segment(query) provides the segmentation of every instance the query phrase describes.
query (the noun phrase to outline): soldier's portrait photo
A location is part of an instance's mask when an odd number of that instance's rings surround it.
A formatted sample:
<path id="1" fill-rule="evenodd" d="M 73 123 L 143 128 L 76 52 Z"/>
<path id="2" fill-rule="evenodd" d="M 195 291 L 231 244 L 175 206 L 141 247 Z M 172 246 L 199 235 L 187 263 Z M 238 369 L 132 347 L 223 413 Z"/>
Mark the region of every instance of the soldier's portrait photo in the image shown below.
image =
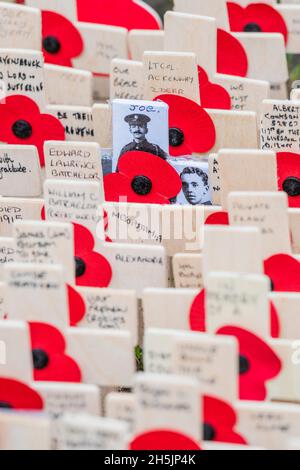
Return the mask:
<path id="1" fill-rule="evenodd" d="M 142 151 L 153 154 L 164 159 L 167 159 L 168 155 L 159 145 L 149 142 L 146 137 L 149 131 L 148 125 L 151 121 L 151 118 L 143 114 L 133 114 L 125 117 L 125 121 L 129 126 L 129 132 L 131 133 L 133 140 L 128 144 L 123 147 L 120 153 L 120 157 L 126 152 L 135 150 Z"/>
<path id="2" fill-rule="evenodd" d="M 182 183 L 182 190 L 185 197 L 188 203 L 193 206 L 198 205 L 212 205 L 211 200 L 209 181 L 208 174 L 200 168 L 194 167 L 186 167 L 180 175 Z"/>
<path id="3" fill-rule="evenodd" d="M 186 205 L 190 205 L 194 206 L 201 205 L 212 205 L 211 190 L 209 178 L 209 173 L 208 162 L 203 160 L 201 161 L 198 159 L 190 157 L 173 157 L 168 159 L 168 163 L 177 171 L 182 183 L 182 190 L 175 199 L 171 201 L 171 204 Z"/>
<path id="4" fill-rule="evenodd" d="M 166 160 L 168 157 L 168 109 L 164 103 L 158 103 L 143 101 L 135 101 L 134 106 L 130 100 L 114 100 L 113 105 L 113 127 L 114 153 L 113 172 L 117 169 L 119 160 L 125 153 L 133 151 L 140 151 L 152 154 Z M 135 112 L 129 112 L 134 109 Z"/>

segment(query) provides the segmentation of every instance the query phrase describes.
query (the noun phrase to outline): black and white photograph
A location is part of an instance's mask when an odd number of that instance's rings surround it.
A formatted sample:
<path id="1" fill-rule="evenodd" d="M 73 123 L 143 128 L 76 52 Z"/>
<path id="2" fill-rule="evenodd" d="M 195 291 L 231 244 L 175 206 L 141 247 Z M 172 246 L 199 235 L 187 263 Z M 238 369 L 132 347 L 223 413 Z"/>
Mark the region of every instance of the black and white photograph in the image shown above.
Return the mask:
<path id="1" fill-rule="evenodd" d="M 174 201 L 173 204 L 186 205 L 190 205 L 194 206 L 199 205 L 212 205 L 212 202 L 209 178 L 208 166 L 208 162 L 196 160 L 191 158 L 184 158 L 170 158 L 168 161 L 174 168 L 180 176 L 182 183 L 182 190 Z"/>
<path id="2" fill-rule="evenodd" d="M 123 100 L 114 100 L 112 105 L 113 113 L 113 144 L 114 148 L 113 161 L 113 171 L 116 171 L 120 157 L 126 153 L 132 151 L 143 151 L 157 156 L 165 160 L 168 158 L 169 137 L 168 120 L 168 105 L 162 102 Z"/>

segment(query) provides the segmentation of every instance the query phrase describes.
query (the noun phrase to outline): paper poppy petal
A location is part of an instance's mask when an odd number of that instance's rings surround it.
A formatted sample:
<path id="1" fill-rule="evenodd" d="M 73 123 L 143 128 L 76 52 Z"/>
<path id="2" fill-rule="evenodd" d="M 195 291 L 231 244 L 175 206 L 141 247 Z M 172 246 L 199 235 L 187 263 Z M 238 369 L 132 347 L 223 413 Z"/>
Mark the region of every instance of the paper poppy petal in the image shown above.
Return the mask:
<path id="1" fill-rule="evenodd" d="M 206 330 L 205 304 L 205 300 L 206 292 L 204 288 L 196 297 L 191 307 L 190 312 L 189 323 L 190 321 L 190 327 L 191 331 L 205 332 Z"/>
<path id="2" fill-rule="evenodd" d="M 228 19 L 229 19 L 230 26 L 230 30 L 233 32 L 239 32 L 244 31 L 244 28 L 247 23 L 245 12 L 244 8 L 238 4 L 233 2 L 227 2 Z"/>
<path id="3" fill-rule="evenodd" d="M 44 158 L 43 145 L 45 140 L 65 140 L 65 130 L 61 123 L 53 116 L 45 114 L 40 114 L 40 110 L 35 102 L 29 98 L 21 95 L 6 97 L 5 103 L 0 106 L 0 119 L 1 123 L 0 130 L 0 142 L 4 142 L 8 144 L 32 145 L 36 146 L 39 152 L 40 162 L 43 167 L 44 164 Z M 22 139 L 16 136 L 13 131 L 13 124 L 20 119 L 26 121 L 31 125 L 32 133 L 28 138 Z"/>
<path id="4" fill-rule="evenodd" d="M 18 410 L 42 410 L 44 406 L 43 399 L 36 391 L 31 388 L 26 384 L 13 379 L 0 377 L 0 408 L 4 408 L 7 403 L 11 409 Z"/>
<path id="5" fill-rule="evenodd" d="M 276 309 L 273 303 L 271 301 L 270 304 L 270 310 L 271 330 L 271 337 L 274 338 L 279 338 L 281 330 L 279 317 Z"/>
<path id="6" fill-rule="evenodd" d="M 285 254 L 277 254 L 279 255 L 274 255 L 266 260 L 265 259 L 264 266 L 264 271 L 267 276 L 271 279 L 273 288 L 274 291 L 285 292 L 300 292 L 300 264 L 298 260 L 289 255 Z"/>
<path id="7" fill-rule="evenodd" d="M 211 150 L 215 144 L 216 138 L 216 133 L 213 121 L 206 111 L 203 108 L 193 101 L 183 97 L 172 95 L 161 95 L 155 98 L 155 101 L 162 101 L 168 104 L 169 108 L 169 128 L 176 128 L 181 130 L 184 135 L 184 143 L 176 147 L 170 145 L 170 155 L 174 156 L 185 155 L 188 148 L 191 153 L 205 153 Z"/>
<path id="8" fill-rule="evenodd" d="M 79 252 L 77 256 L 83 260 L 85 264 L 86 268 L 85 272 L 82 276 L 76 277 L 76 286 L 94 287 L 103 288 L 108 287 L 111 281 L 112 277 L 112 269 L 109 263 L 106 258 L 98 253 L 94 252 L 85 253 L 81 257 Z"/>
<path id="9" fill-rule="evenodd" d="M 180 177 L 172 166 L 160 157 L 145 152 L 135 151 L 125 153 L 120 159 L 118 166 L 119 173 L 125 175 L 131 180 L 135 177 L 141 175 L 148 177 L 151 181 L 152 185 L 152 191 L 169 199 L 175 197 L 182 190 L 182 183 Z"/>
<path id="10" fill-rule="evenodd" d="M 201 450 L 199 444 L 186 435 L 177 432 L 166 430 L 154 430 L 149 432 L 144 433 L 136 437 L 130 444 L 130 450 L 136 451 L 159 450 L 186 450 L 184 451 L 193 450 Z"/>
<path id="11" fill-rule="evenodd" d="M 218 330 L 217 334 L 233 336 L 237 338 L 239 345 L 239 354 L 245 358 L 249 364 L 249 370 L 239 376 L 240 390 L 240 400 L 253 400 L 262 401 L 266 399 L 267 393 L 265 382 L 274 378 L 280 373 L 282 366 L 280 359 L 278 357 L 268 344 L 259 337 L 244 329 L 232 326 L 226 326 Z"/>
<path id="12" fill-rule="evenodd" d="M 38 107 L 36 103 L 28 97 L 20 95 L 14 95 L 6 98 L 4 103 L 0 105 L 0 119 L 1 123 L 0 130 L 0 141 L 5 143 L 12 144 L 22 144 L 30 142 L 30 138 L 28 139 L 21 139 L 16 136 L 13 132 L 12 127 L 15 122 L 19 120 L 25 120 L 30 123 L 38 118 L 40 112 Z"/>
<path id="13" fill-rule="evenodd" d="M 66 345 L 65 340 L 61 332 L 53 326 L 42 323 L 29 323 L 31 339 L 31 346 L 33 351 L 35 350 L 42 351 L 47 357 L 48 361 L 43 368 L 40 369 L 34 368 L 34 379 L 38 381 L 73 382 L 76 383 L 81 381 L 81 372 L 79 367 L 73 359 L 65 354 Z"/>
<path id="14" fill-rule="evenodd" d="M 277 160 L 278 186 L 279 191 L 283 191 L 287 178 L 295 178 L 299 180 L 299 187 L 300 185 L 300 154 L 293 153 L 289 152 L 280 152 L 276 154 Z M 294 208 L 300 208 L 300 194 L 298 196 L 296 191 L 294 196 L 288 196 L 289 207 Z M 300 187 L 298 192 L 300 193 Z"/>
<path id="15" fill-rule="evenodd" d="M 229 225 L 229 216 L 227 212 L 219 211 L 221 212 L 216 212 L 208 216 L 205 222 L 206 225 Z"/>
<path id="16" fill-rule="evenodd" d="M 200 96 L 201 106 L 207 109 L 231 109 L 231 98 L 229 94 L 226 89 L 219 85 L 210 82 L 206 73 L 202 68 L 198 66 L 198 70 L 200 91 Z"/>
<path id="17" fill-rule="evenodd" d="M 43 40 L 48 37 L 54 37 L 59 43 L 60 47 L 57 53 L 48 53 L 43 46 L 43 51 L 45 62 L 63 66 L 72 66 L 71 59 L 79 56 L 82 52 L 84 47 L 82 38 L 80 33 L 71 21 L 60 14 L 50 11 L 42 11 L 42 34 Z"/>
<path id="18" fill-rule="evenodd" d="M 229 33 L 221 29 L 218 29 L 217 36 L 217 72 L 221 74 L 226 74 L 239 76 L 243 77 L 247 77 L 248 67 L 248 59 L 244 48 L 240 42 L 233 36 Z"/>
<path id="19" fill-rule="evenodd" d="M 44 142 L 48 140 L 51 141 L 65 141 L 65 130 L 63 126 L 59 120 L 53 116 L 45 114 L 41 114 L 38 121 L 36 126 L 34 126 L 34 144 L 37 148 L 39 153 L 40 161 L 41 166 L 44 167 L 45 162 L 44 159 Z"/>
<path id="20" fill-rule="evenodd" d="M 73 223 L 74 231 L 74 244 L 75 256 L 79 256 L 85 253 L 89 252 L 93 250 L 95 245 L 95 241 L 93 236 L 91 232 L 85 227 L 79 224 Z"/>
<path id="21" fill-rule="evenodd" d="M 69 314 L 70 322 L 70 326 L 74 326 L 74 327 L 84 318 L 86 310 L 86 306 L 83 298 L 82 297 L 72 286 L 68 285 L 67 287 L 68 295 Z"/>
<path id="22" fill-rule="evenodd" d="M 105 197 L 106 201 L 117 202 L 142 203 L 141 202 L 145 203 L 158 204 L 162 205 L 171 203 L 166 197 L 156 193 L 152 190 L 148 195 L 139 195 L 134 192 L 131 187 L 131 180 L 126 176 L 122 174 L 116 173 L 105 175 L 104 179 L 104 183 Z"/>
<path id="23" fill-rule="evenodd" d="M 247 444 L 247 441 L 241 435 L 233 430 L 237 423 L 237 416 L 234 410 L 229 403 L 211 396 L 203 396 L 204 418 L 204 423 L 210 426 L 214 433 L 213 441 L 218 442 L 242 444 Z"/>
<path id="24" fill-rule="evenodd" d="M 103 24 L 124 27 L 129 30 L 134 29 L 145 29 L 156 30 L 161 28 L 161 23 L 158 17 L 153 10 L 143 3 L 137 1 L 127 0 L 118 0 L 113 2 L 110 0 L 77 0 L 78 21 Z"/>
<path id="25" fill-rule="evenodd" d="M 247 25 L 253 24 L 257 25 L 261 32 L 268 33 L 282 33 L 287 44 L 288 30 L 285 21 L 280 13 L 270 5 L 259 3 L 251 4 L 244 8 L 236 3 L 228 2 L 227 6 L 231 32 L 242 32 L 246 30 Z"/>

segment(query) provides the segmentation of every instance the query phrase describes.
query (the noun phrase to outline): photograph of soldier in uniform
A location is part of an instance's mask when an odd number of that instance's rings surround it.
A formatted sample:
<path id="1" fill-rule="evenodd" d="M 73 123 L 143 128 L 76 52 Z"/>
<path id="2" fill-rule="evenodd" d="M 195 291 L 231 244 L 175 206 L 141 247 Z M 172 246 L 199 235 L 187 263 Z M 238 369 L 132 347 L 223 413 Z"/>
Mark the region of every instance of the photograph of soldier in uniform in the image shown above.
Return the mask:
<path id="1" fill-rule="evenodd" d="M 132 105 L 132 100 L 114 100 L 113 105 L 113 128 L 114 152 L 113 171 L 116 171 L 119 159 L 126 153 L 132 151 L 140 151 L 152 154 L 165 160 L 168 158 L 168 149 L 169 145 L 168 138 L 168 107 L 163 103 L 158 103 L 143 101 L 134 101 L 139 104 Z M 133 108 L 136 112 L 130 112 Z"/>
<path id="2" fill-rule="evenodd" d="M 174 168 L 180 176 L 182 183 L 182 190 L 173 203 L 183 205 L 190 205 L 194 206 L 201 205 L 212 205 L 209 179 L 208 172 L 208 163 L 204 161 L 198 161 L 182 157 L 170 159 L 168 161 Z"/>
<path id="3" fill-rule="evenodd" d="M 151 153 L 164 159 L 167 159 L 168 154 L 156 144 L 150 143 L 146 137 L 149 131 L 148 125 L 151 121 L 151 118 L 143 114 L 133 114 L 125 117 L 125 121 L 129 126 L 129 131 L 132 135 L 133 141 L 128 144 L 124 146 L 120 153 L 120 157 L 125 153 L 129 151 L 137 150 L 146 152 Z"/>

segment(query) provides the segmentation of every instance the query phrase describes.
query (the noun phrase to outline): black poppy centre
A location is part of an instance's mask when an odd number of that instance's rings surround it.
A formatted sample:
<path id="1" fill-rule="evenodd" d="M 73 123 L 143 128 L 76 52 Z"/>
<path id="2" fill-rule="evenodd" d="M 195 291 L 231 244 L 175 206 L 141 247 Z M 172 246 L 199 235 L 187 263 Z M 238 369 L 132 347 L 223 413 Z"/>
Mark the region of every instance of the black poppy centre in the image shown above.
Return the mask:
<path id="1" fill-rule="evenodd" d="M 9 402 L 0 400 L 0 409 L 11 409 L 13 408 L 11 404 Z"/>
<path id="2" fill-rule="evenodd" d="M 86 265 L 85 261 L 81 258 L 79 257 L 75 257 L 75 272 L 76 278 L 80 277 L 84 275 L 86 271 Z"/>
<path id="3" fill-rule="evenodd" d="M 12 131 L 17 138 L 22 139 L 26 139 L 30 138 L 33 132 L 32 126 L 31 125 L 28 121 L 24 120 L 19 120 L 14 123 L 12 127 Z"/>
<path id="4" fill-rule="evenodd" d="M 296 177 L 292 176 L 288 176 L 284 181 L 282 185 L 283 191 L 284 191 L 291 197 L 295 197 L 300 195 L 300 179 Z"/>
<path id="5" fill-rule="evenodd" d="M 48 36 L 43 39 L 43 47 L 47 53 L 52 54 L 57 54 L 61 49 L 61 44 L 59 40 L 56 37 L 52 36 Z"/>
<path id="6" fill-rule="evenodd" d="M 207 441 L 212 441 L 215 439 L 216 435 L 216 431 L 214 427 L 212 425 L 208 423 L 204 423 L 203 428 L 204 440 Z"/>
<path id="7" fill-rule="evenodd" d="M 244 27 L 244 32 L 262 32 L 260 25 L 255 22 L 248 22 Z"/>
<path id="8" fill-rule="evenodd" d="M 131 183 L 131 186 L 134 192 L 138 195 L 144 196 L 149 194 L 151 192 L 152 188 L 152 182 L 150 178 L 146 176 L 142 175 L 140 175 L 134 177 Z"/>
<path id="9" fill-rule="evenodd" d="M 246 374 L 250 369 L 250 364 L 249 360 L 246 356 L 242 355 L 239 355 L 239 374 L 242 375 Z"/>
<path id="10" fill-rule="evenodd" d="M 49 363 L 49 357 L 47 353 L 44 350 L 40 349 L 33 349 L 32 352 L 33 359 L 34 369 L 38 370 L 42 370 L 46 368 Z"/>
<path id="11" fill-rule="evenodd" d="M 178 147 L 183 144 L 183 143 L 185 139 L 184 134 L 182 130 L 178 128 L 170 128 L 169 131 L 169 142 L 170 146 L 174 147 Z"/>

